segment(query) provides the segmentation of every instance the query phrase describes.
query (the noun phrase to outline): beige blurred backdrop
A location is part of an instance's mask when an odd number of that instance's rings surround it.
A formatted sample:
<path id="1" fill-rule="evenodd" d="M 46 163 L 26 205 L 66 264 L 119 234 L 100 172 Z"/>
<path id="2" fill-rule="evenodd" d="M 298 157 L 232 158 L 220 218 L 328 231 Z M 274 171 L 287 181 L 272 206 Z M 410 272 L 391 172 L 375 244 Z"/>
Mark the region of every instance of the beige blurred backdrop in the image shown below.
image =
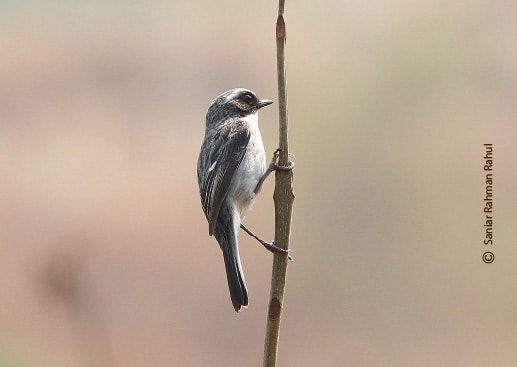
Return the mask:
<path id="1" fill-rule="evenodd" d="M 240 237 L 241 256 L 250 293 L 250 307 L 237 315 L 231 307 L 220 249 L 208 231 L 200 206 L 195 172 L 207 106 L 216 95 L 237 85 L 253 89 L 260 97 L 277 100 L 274 27 L 277 5 L 274 1 L 76 2 L 0 1 L 0 366 L 261 366 L 272 256 L 244 233 Z M 288 32 L 287 51 L 291 150 L 296 154 L 295 193 L 291 249 L 295 261 L 289 265 L 278 366 L 514 366 L 517 359 L 517 229 L 517 42 L 517 2 L 483 1 L 400 1 L 287 1 L 286 13 Z M 494 144 L 494 264 L 484 264 L 484 143 Z M 267 240 L 273 236 L 273 180 L 269 180 L 245 224 Z M 277 147 L 277 104 L 260 112 L 261 127 L 268 155 Z"/>

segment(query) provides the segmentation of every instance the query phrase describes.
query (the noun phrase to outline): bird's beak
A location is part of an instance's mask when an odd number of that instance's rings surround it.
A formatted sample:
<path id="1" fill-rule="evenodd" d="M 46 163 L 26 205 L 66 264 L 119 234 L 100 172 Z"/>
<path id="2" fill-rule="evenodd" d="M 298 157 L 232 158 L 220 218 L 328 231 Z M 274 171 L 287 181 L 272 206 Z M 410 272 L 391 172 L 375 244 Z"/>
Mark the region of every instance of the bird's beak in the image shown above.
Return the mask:
<path id="1" fill-rule="evenodd" d="M 259 100 L 257 104 L 257 109 L 259 109 L 263 107 L 267 106 L 273 103 L 273 101 L 269 100 Z"/>

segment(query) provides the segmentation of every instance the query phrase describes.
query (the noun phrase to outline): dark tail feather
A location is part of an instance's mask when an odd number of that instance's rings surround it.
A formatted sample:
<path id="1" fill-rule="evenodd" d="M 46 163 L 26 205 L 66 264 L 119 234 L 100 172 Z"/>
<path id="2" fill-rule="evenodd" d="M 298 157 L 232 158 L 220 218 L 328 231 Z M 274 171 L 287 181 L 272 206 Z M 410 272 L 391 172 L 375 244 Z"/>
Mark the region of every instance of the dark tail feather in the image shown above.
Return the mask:
<path id="1" fill-rule="evenodd" d="M 231 298 L 234 309 L 238 312 L 240 311 L 241 307 L 248 305 L 248 293 L 239 257 L 238 248 L 234 247 L 223 251 L 224 260 L 226 269 L 227 279 Z"/>
<path id="2" fill-rule="evenodd" d="M 224 261 L 226 270 L 228 284 L 231 298 L 234 309 L 238 312 L 240 311 L 241 307 L 248 305 L 248 293 L 240 261 L 236 237 L 232 227 L 226 227 L 228 233 L 221 233 L 217 229 L 215 235 L 219 243 L 223 252 Z"/>

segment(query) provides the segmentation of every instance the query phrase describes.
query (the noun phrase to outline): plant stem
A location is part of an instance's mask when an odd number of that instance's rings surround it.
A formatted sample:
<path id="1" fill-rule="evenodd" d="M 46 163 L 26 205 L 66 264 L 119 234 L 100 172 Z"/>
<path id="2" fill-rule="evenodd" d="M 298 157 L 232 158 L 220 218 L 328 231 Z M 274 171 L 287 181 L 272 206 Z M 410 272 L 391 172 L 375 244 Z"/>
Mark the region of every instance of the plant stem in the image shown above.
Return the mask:
<path id="1" fill-rule="evenodd" d="M 264 367 L 276 367 L 280 324 L 282 312 L 288 259 L 288 254 L 276 252 L 273 258 L 270 298 L 268 310 L 264 350 Z M 278 163 L 282 166 L 289 166 L 287 97 L 285 59 L 286 30 L 283 16 L 285 0 L 279 0 L 279 7 L 276 25 L 278 95 L 279 103 L 279 146 L 281 150 Z M 275 245 L 285 249 L 289 248 L 292 206 L 294 201 L 294 195 L 292 187 L 293 174 L 292 170 L 277 170 L 275 174 L 275 190 L 273 195 L 275 207 Z"/>

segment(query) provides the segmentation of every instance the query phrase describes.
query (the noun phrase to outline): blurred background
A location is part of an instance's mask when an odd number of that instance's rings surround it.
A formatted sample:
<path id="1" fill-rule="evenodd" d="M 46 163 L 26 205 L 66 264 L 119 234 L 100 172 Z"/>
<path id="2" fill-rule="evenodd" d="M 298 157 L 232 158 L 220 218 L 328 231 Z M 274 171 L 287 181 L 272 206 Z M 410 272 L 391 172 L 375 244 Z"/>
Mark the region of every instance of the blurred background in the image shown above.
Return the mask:
<path id="1" fill-rule="evenodd" d="M 250 294 L 250 307 L 236 315 L 229 299 L 222 257 L 216 241 L 210 237 L 199 201 L 195 167 L 204 129 L 205 112 L 212 99 L 227 89 L 240 86 L 252 89 L 262 98 L 276 99 L 275 1 L 222 1 L 134 2 L 110 1 L 0 1 L 0 366 L 261 366 L 272 256 L 244 233 L 240 237 L 241 256 Z M 388 1 L 288 1 L 286 11 L 290 146 L 297 159 L 294 174 L 295 199 L 291 245 L 294 262 L 289 264 L 278 366 L 513 366 L 517 358 L 517 249 L 516 245 L 517 171 L 517 27 L 515 2 L 476 0 L 467 2 L 394 0 Z M 484 143 L 494 144 L 494 264 L 484 264 Z M 273 237 L 273 181 L 269 180 L 245 223 L 265 240 Z M 269 158 L 278 143 L 277 104 L 260 112 L 261 128 Z"/>

